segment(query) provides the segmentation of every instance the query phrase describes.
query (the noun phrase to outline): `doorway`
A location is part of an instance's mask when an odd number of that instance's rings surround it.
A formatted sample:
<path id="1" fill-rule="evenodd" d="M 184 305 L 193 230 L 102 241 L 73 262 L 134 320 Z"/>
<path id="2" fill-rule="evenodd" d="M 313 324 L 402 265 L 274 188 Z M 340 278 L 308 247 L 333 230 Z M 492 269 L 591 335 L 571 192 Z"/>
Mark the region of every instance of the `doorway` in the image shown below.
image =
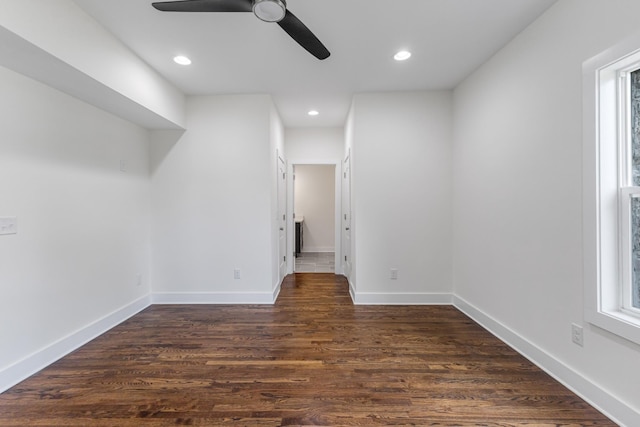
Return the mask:
<path id="1" fill-rule="evenodd" d="M 291 262 L 289 266 L 289 273 L 329 273 L 340 274 L 342 267 L 338 262 L 341 252 L 340 218 L 341 200 L 341 164 L 337 162 L 312 162 L 291 160 L 289 167 L 289 176 L 288 207 L 289 211 L 287 217 L 291 219 L 288 227 L 290 239 L 288 247 L 292 248 Z"/>
<path id="2" fill-rule="evenodd" d="M 312 272 L 335 273 L 335 249 L 336 245 L 335 236 L 335 165 L 299 164 L 294 166 L 294 207 L 295 229 L 295 261 L 294 272 Z"/>

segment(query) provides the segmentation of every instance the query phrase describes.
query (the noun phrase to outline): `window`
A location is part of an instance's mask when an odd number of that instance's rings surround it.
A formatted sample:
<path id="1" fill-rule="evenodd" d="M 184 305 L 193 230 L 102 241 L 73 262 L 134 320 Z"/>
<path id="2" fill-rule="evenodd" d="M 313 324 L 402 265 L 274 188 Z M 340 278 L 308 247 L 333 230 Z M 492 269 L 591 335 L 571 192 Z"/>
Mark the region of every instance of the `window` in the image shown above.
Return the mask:
<path id="1" fill-rule="evenodd" d="M 621 241 L 622 271 L 621 277 L 622 309 L 633 315 L 640 315 L 640 69 L 640 64 L 633 64 L 629 70 L 619 70 L 619 96 L 621 101 L 620 128 L 619 144 L 621 145 L 620 162 L 619 168 L 621 172 L 620 205 L 621 216 L 620 237 Z"/>
<path id="2" fill-rule="evenodd" d="M 591 323 L 640 345 L 640 36 L 626 40 L 588 61 L 583 65 L 584 129 L 584 180 L 584 237 L 585 319 Z"/>

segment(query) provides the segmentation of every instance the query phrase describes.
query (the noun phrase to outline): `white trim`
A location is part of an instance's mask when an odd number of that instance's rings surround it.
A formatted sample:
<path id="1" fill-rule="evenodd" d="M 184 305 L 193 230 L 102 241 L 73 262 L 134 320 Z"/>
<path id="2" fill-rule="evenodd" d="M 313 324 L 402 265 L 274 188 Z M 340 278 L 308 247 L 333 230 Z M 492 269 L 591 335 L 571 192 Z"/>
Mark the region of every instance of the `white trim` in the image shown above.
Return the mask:
<path id="1" fill-rule="evenodd" d="M 355 305 L 452 305 L 452 294 L 446 293 L 386 293 L 364 292 L 354 292 L 352 297 Z"/>
<path id="2" fill-rule="evenodd" d="M 458 296 L 454 296 L 453 305 L 477 323 L 537 366 L 612 420 L 621 426 L 635 426 L 640 418 L 640 413 L 588 379 L 583 375 L 531 342 L 519 335 L 514 331 Z M 617 414 L 616 418 L 611 414 Z"/>
<path id="3" fill-rule="evenodd" d="M 210 304 L 215 305 L 238 304 L 273 304 L 275 300 L 273 295 L 280 290 L 279 286 L 272 292 L 238 292 L 234 293 L 230 292 L 160 292 L 152 294 L 152 304 Z"/>
<path id="4" fill-rule="evenodd" d="M 50 365 L 138 313 L 151 305 L 150 295 L 146 295 L 70 334 L 0 371 L 0 394 Z"/>
<path id="5" fill-rule="evenodd" d="M 583 63 L 583 262 L 584 292 L 585 297 L 584 316 L 586 321 L 635 343 L 640 345 L 640 319 L 622 312 L 621 265 L 621 244 L 619 237 L 621 223 L 619 193 L 622 177 L 619 170 L 619 115 L 623 113 L 618 96 L 619 82 L 619 71 L 637 62 L 640 55 L 640 33 L 637 33 L 589 60 Z"/>
<path id="6" fill-rule="evenodd" d="M 356 295 L 355 286 L 347 276 L 345 276 L 347 279 L 349 286 L 349 293 L 353 304 L 356 305 Z"/>
<path id="7" fill-rule="evenodd" d="M 277 225 L 276 228 L 284 227 L 284 249 L 284 253 L 280 253 L 280 229 L 277 233 L 277 247 L 276 251 L 278 255 L 277 267 L 278 273 L 278 282 L 281 283 L 288 273 L 288 269 L 289 261 L 287 261 L 289 254 L 289 237 L 288 235 L 289 229 L 287 225 L 288 205 L 288 178 L 289 170 L 286 158 L 280 153 L 279 149 L 276 149 L 276 203 L 277 207 L 276 220 Z M 280 161 L 284 166 L 284 171 L 285 175 L 284 184 L 284 212 L 280 212 L 280 171 L 279 173 Z M 284 257 L 284 271 L 281 270 L 280 258 Z M 284 213 L 284 224 L 281 224 L 280 215 Z"/>
<path id="8" fill-rule="evenodd" d="M 272 295 L 272 300 L 271 304 L 274 304 L 281 290 L 281 286 L 284 280 L 284 278 L 283 277 L 275 287 L 274 287 Z"/>
<path id="9" fill-rule="evenodd" d="M 308 247 L 307 245 L 301 253 L 335 253 L 335 246 L 333 247 L 322 246 L 320 247 Z"/>

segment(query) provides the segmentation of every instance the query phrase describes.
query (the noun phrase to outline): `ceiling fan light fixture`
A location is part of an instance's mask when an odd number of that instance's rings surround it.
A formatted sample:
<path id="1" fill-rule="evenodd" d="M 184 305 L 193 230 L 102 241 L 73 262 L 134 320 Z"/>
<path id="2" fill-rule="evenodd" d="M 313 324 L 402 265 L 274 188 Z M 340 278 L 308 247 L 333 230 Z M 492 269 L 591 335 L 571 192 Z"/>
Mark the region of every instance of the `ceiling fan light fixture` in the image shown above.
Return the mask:
<path id="1" fill-rule="evenodd" d="M 256 16 L 260 19 L 266 22 L 278 22 L 282 20 L 285 16 L 286 12 L 286 4 L 284 0 L 254 0 L 253 7 L 253 11 Z"/>

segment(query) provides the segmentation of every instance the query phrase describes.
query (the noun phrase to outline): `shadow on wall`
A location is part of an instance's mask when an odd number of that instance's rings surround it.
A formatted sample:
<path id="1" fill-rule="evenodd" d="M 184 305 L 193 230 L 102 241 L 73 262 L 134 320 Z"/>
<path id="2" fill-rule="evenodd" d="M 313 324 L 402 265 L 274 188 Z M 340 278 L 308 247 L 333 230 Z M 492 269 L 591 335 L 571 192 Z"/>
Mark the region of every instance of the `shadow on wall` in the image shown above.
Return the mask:
<path id="1" fill-rule="evenodd" d="M 153 176 L 157 170 L 187 130 L 154 130 L 150 132 L 150 174 Z"/>

